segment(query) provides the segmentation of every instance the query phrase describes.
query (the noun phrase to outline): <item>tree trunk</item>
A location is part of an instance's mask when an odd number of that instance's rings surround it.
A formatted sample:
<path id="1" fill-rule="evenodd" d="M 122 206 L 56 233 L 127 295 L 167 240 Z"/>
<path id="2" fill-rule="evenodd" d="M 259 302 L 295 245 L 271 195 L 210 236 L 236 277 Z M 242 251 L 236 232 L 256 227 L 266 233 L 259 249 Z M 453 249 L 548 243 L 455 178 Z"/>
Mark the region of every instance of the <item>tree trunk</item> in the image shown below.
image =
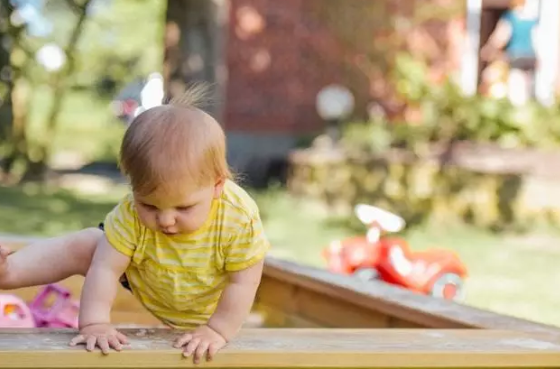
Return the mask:
<path id="1" fill-rule="evenodd" d="M 70 39 L 65 51 L 67 62 L 64 68 L 54 75 L 52 86 L 53 100 L 50 111 L 48 115 L 45 135 L 38 148 L 37 159 L 31 160 L 28 164 L 22 180 L 25 181 L 37 181 L 43 179 L 47 169 L 47 163 L 50 156 L 58 121 L 68 87 L 66 83 L 69 77 L 74 73 L 75 67 L 75 54 L 78 43 L 83 32 L 87 15 L 87 9 L 91 0 L 85 0 L 82 5 L 74 5 L 74 9 L 78 12 L 78 17 L 71 34 Z"/>
<path id="2" fill-rule="evenodd" d="M 9 143 L 12 129 L 13 115 L 12 96 L 13 84 L 10 59 L 11 53 L 9 28 L 5 26 L 6 28 L 1 29 L 0 36 L 0 83 L 5 91 L 0 98 L 0 143 Z M 9 22 L 12 12 L 9 0 L 2 0 L 0 3 L 0 22 L 6 26 Z M 6 173 L 5 166 L 11 167 L 12 163 L 8 162 L 6 157 L 7 148 L 1 147 L 4 149 L 0 158 L 0 165 L 3 173 Z"/>
<path id="3" fill-rule="evenodd" d="M 1 31 L 0 35 L 1 39 L 0 48 L 0 83 L 4 85 L 4 93 L 0 96 L 1 100 L 0 107 L 0 142 L 2 145 L 2 157 L 0 163 L 0 171 L 6 175 L 10 174 L 15 164 L 18 160 L 27 158 L 26 152 L 27 148 L 25 129 L 26 125 L 26 114 L 27 110 L 25 93 L 17 88 L 18 81 L 22 75 L 22 67 L 15 66 L 11 64 L 11 54 L 13 50 L 19 43 L 20 38 L 24 29 L 22 26 L 14 27 L 9 20 L 12 14 L 13 8 L 10 4 L 10 0 L 2 0 L 0 3 L 0 20 L 4 27 Z"/>
<path id="4" fill-rule="evenodd" d="M 27 105 L 29 91 L 26 91 L 25 86 L 25 80 L 16 81 L 11 93 L 12 109 L 12 123 L 10 128 L 9 145 L 10 149 L 3 162 L 2 163 L 2 170 L 8 175 L 11 173 L 15 163 L 20 160 L 27 162 L 29 161 L 27 136 L 26 132 L 28 104 Z"/>
<path id="5" fill-rule="evenodd" d="M 13 88 L 12 72 L 10 62 L 11 50 L 9 40 L 10 36 L 6 30 L 1 30 L 0 35 L 0 85 L 2 85 L 4 91 L 0 97 L 0 142 L 5 142 L 10 135 L 12 120 L 13 120 L 12 111 L 12 102 L 11 95 Z M 2 0 L 0 3 L 0 22 L 4 24 L 8 22 L 11 15 L 9 4 L 9 0 Z"/>
<path id="6" fill-rule="evenodd" d="M 165 82 L 166 98 L 171 98 L 185 91 L 188 84 L 198 81 L 203 81 L 213 85 L 215 99 L 218 104 L 207 107 L 208 112 L 220 120 L 220 110 L 219 103 L 223 103 L 224 65 L 225 58 L 223 54 L 228 11 L 228 0 L 168 0 L 165 35 L 165 48 L 163 73 Z"/>

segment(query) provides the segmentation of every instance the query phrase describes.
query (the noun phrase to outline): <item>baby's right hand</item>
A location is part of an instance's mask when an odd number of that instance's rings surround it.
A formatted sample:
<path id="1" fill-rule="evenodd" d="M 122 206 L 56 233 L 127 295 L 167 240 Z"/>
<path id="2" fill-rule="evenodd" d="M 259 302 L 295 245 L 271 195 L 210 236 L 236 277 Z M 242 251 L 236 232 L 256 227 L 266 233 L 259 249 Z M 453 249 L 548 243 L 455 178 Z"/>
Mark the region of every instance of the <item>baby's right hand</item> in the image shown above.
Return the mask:
<path id="1" fill-rule="evenodd" d="M 117 351 L 122 350 L 123 345 L 129 344 L 125 335 L 119 332 L 110 324 L 93 324 L 84 327 L 80 330 L 80 334 L 72 339 L 69 346 L 75 346 L 79 344 L 86 344 L 86 351 L 93 351 L 97 345 L 101 350 L 103 354 L 109 354 L 111 348 Z"/>

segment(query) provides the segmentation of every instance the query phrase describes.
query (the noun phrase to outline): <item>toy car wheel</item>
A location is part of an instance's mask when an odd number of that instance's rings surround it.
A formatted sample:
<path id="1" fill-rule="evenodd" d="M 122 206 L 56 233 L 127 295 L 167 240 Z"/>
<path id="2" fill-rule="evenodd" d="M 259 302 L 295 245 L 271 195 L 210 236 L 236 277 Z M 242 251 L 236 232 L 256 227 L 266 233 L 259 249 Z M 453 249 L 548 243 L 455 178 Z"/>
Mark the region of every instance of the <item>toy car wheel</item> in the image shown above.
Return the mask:
<path id="1" fill-rule="evenodd" d="M 458 275 L 454 273 L 447 273 L 440 276 L 434 283 L 432 287 L 431 294 L 433 296 L 439 298 L 457 301 L 462 301 L 464 298 L 464 283 L 462 278 Z"/>
<path id="2" fill-rule="evenodd" d="M 370 281 L 374 280 L 379 279 L 379 275 L 378 271 L 374 268 L 359 268 L 352 274 L 356 277 L 361 280 L 366 281 Z"/>

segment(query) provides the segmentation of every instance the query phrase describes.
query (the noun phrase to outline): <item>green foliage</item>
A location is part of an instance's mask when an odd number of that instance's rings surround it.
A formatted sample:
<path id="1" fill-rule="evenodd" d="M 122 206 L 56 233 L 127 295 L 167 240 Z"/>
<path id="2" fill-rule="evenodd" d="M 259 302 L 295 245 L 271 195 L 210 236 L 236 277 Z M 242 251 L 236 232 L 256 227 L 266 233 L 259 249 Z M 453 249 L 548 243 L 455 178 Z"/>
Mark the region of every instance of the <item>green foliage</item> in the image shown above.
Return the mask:
<path id="1" fill-rule="evenodd" d="M 95 1 L 88 8 L 84 32 L 78 43 L 77 53 L 73 56 L 76 60 L 76 69 L 69 81 L 70 85 L 79 86 L 95 87 L 103 81 L 109 79 L 116 82 L 115 87 L 131 80 L 138 76 L 144 76 L 151 72 L 161 69 L 163 31 L 165 2 L 157 0 L 113 0 L 111 1 Z M 29 51 L 34 53 L 46 43 L 66 45 L 77 14 L 62 1 L 46 1 L 45 16 L 53 25 L 53 32 L 46 37 L 26 37 L 25 42 Z M 32 65 L 29 73 L 30 79 L 37 83 L 48 82 L 49 77 L 40 65 Z"/>
<path id="2" fill-rule="evenodd" d="M 23 27 L 18 28 L 17 37 L 13 36 L 10 48 L 0 58 L 9 57 L 13 73 L 12 77 L 14 92 L 0 88 L 0 92 L 14 97 L 13 109 L 19 120 L 11 122 L 13 118 L 2 112 L 7 118 L 1 123 L 19 128 L 0 135 L 0 156 L 8 159 L 2 161 L 2 171 L 12 174 L 12 180 L 32 172 L 38 174 L 29 178 L 39 179 L 46 163 L 57 153 L 71 149 L 86 159 L 104 159 L 115 156 L 115 139 L 123 127 L 111 114 L 109 102 L 121 86 L 139 77 L 161 69 L 165 3 L 157 0 L 137 0 L 87 1 L 83 0 L 61 1 L 47 0 L 42 11 L 45 18 L 52 27 L 52 32 L 38 36 L 27 33 Z M 48 72 L 36 59 L 36 52 L 48 44 L 55 44 L 66 50 L 66 66 L 57 72 Z M 9 33 L 16 35 L 15 30 L 8 27 Z M 89 134 L 102 131 L 103 140 L 99 134 Z M 6 106 L 4 110 L 12 110 L 12 106 Z M 90 100 L 84 103 L 83 97 Z"/>
<path id="3" fill-rule="evenodd" d="M 71 153 L 76 155 L 86 162 L 95 161 L 116 161 L 120 141 L 125 129 L 124 125 L 113 118 L 108 101 L 100 98 L 92 91 L 72 91 L 64 101 L 59 119 L 58 126 L 53 139 L 54 154 L 67 154 Z M 44 132 L 43 116 L 52 102 L 52 95 L 45 86 L 36 91 L 31 102 L 33 108 L 29 117 L 28 128 L 28 133 L 30 140 L 43 136 Z"/>
<path id="4" fill-rule="evenodd" d="M 76 67 L 74 72 L 65 83 L 73 87 L 97 88 L 98 93 L 114 94 L 117 87 L 139 76 L 144 76 L 151 72 L 161 69 L 163 30 L 165 3 L 158 0 L 113 0 L 92 2 L 87 9 L 87 17 L 83 32 L 78 41 L 77 52 L 68 56 L 75 59 Z M 47 44 L 55 44 L 63 47 L 68 44 L 69 38 L 77 18 L 77 11 L 70 5 L 83 3 L 76 0 L 67 2 L 50 0 L 45 3 L 43 14 L 52 27 L 52 32 L 40 37 L 34 36 L 24 33 L 12 52 L 12 63 L 25 67 L 24 76 L 35 85 L 52 83 L 52 76 L 42 66 L 34 61 L 34 56 L 40 48 Z"/>
<path id="5" fill-rule="evenodd" d="M 382 153 L 392 146 L 394 141 L 392 130 L 390 126 L 383 119 L 379 119 L 369 122 L 353 122 L 342 127 L 343 133 L 342 141 L 349 150 L 363 152 L 378 153 Z"/>
<path id="6" fill-rule="evenodd" d="M 507 175 L 452 166 L 448 167 L 424 159 L 436 153 L 433 148 L 444 148 L 458 140 L 493 146 L 497 149 L 530 148 L 541 150 L 556 149 L 560 143 L 560 110 L 556 107 L 548 108 L 533 102 L 521 107 L 513 106 L 507 99 L 497 100 L 476 96 L 465 96 L 454 82 L 449 79 L 440 84 L 430 83 L 427 66 L 402 53 L 397 59 L 392 76 L 398 94 L 408 107 L 420 111 L 420 119 L 414 122 L 390 121 L 379 115 L 369 122 L 351 122 L 344 127 L 342 140 L 345 151 L 340 163 L 317 164 L 299 177 L 296 169 L 290 183 L 299 183 L 328 202 L 337 202 L 350 206 L 361 201 L 373 201 L 397 211 L 409 221 L 422 223 L 436 215 L 447 220 L 453 218 L 497 230 L 507 228 L 523 230 L 532 224 L 547 223 L 558 226 L 560 222 L 545 208 L 533 209 L 524 202 L 529 193 L 530 181 L 525 181 L 522 173 Z M 485 199 L 478 205 L 469 197 Z"/>
<path id="7" fill-rule="evenodd" d="M 428 69 L 424 64 L 406 54 L 402 54 L 397 58 L 392 77 L 400 98 L 410 107 L 417 107 L 421 112 L 422 120 L 416 124 L 405 122 L 393 122 L 389 124 L 381 120 L 363 123 L 350 123 L 345 132 L 345 139 L 352 147 L 356 143 L 364 149 L 364 143 L 369 143 L 368 151 L 379 151 L 375 143 L 375 135 L 382 135 L 383 147 L 403 147 L 419 152 L 432 144 L 449 142 L 451 140 L 464 140 L 482 143 L 492 143 L 504 148 L 535 148 L 548 149 L 557 147 L 560 143 L 560 110 L 558 106 L 548 107 L 532 102 L 520 107 L 513 106 L 507 99 L 491 99 L 479 95 L 471 96 L 464 96 L 456 83 L 449 79 L 440 84 L 433 84 L 428 78 Z"/>
<path id="8" fill-rule="evenodd" d="M 145 76 L 149 73 L 160 70 L 163 59 L 162 43 L 165 14 L 165 2 L 158 0 L 115 0 L 110 2 L 106 2 L 93 12 L 80 45 L 80 49 L 78 57 L 79 67 L 76 79 L 79 84 L 87 84 L 92 85 L 98 83 L 101 78 L 109 78 L 116 81 L 119 85 L 130 81 L 139 76 Z"/>
<path id="9" fill-rule="evenodd" d="M 491 142 L 496 143 L 503 147 L 536 147 L 547 148 L 556 146 L 560 141 L 560 131 L 556 122 L 560 121 L 560 110 L 556 107 L 548 108 L 534 102 L 521 107 L 514 106 L 506 99 L 490 99 L 479 95 L 471 96 L 465 96 L 454 82 L 448 79 L 439 85 L 431 83 L 427 77 L 427 71 L 424 65 L 406 55 L 401 55 L 397 60 L 395 72 L 395 79 L 401 95 L 409 104 L 420 104 L 424 119 L 418 132 L 430 141 L 438 141 L 453 138 L 461 140 L 470 140 L 480 142 Z"/>

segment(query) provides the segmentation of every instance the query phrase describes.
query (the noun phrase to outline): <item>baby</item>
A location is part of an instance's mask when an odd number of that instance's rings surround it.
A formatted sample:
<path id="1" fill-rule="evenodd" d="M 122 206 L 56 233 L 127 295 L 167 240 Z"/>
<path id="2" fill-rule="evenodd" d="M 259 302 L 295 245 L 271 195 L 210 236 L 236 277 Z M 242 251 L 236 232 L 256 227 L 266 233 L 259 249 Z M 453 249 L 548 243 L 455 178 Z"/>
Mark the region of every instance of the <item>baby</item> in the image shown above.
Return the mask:
<path id="1" fill-rule="evenodd" d="M 185 95 L 169 104 L 152 108 L 140 114 L 129 127 L 122 141 L 120 163 L 123 173 L 130 179 L 131 191 L 108 215 L 98 229 L 92 228 L 34 244 L 10 254 L 5 248 L 0 251 L 0 289 L 11 289 L 55 282 L 76 274 L 86 275 L 82 293 L 78 336 L 71 340 L 70 345 L 84 344 L 89 352 L 97 346 L 106 354 L 112 349 L 121 350 L 128 340 L 111 325 L 110 314 L 119 281 L 155 316 L 169 327 L 188 331 L 175 342 L 175 347 L 183 348 L 185 356 L 193 356 L 196 363 L 206 356 L 209 360 L 236 335 L 250 311 L 261 277 L 264 258 L 270 246 L 264 234 L 257 206 L 247 193 L 233 181 L 226 160 L 225 136 L 221 127 L 213 118 L 198 107 L 205 95 L 204 87 L 200 85 L 189 89 Z"/>

